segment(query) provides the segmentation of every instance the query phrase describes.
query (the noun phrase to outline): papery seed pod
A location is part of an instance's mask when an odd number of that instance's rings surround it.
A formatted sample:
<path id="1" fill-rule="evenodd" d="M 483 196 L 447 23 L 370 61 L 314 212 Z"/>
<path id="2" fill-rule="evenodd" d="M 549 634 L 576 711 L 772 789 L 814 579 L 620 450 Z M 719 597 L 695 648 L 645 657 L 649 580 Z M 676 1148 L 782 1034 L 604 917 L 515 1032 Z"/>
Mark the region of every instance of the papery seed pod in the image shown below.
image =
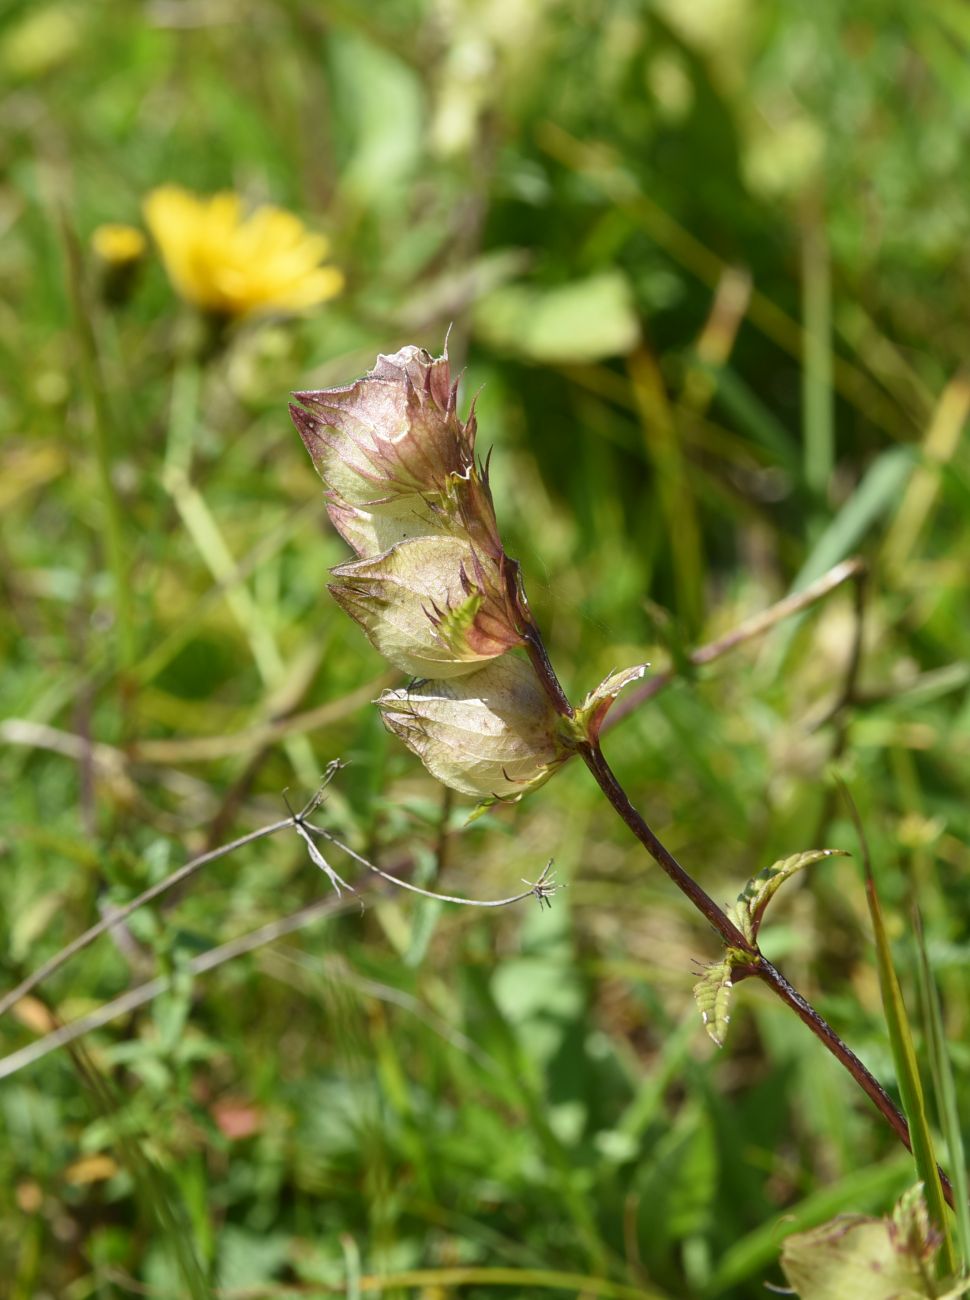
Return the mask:
<path id="1" fill-rule="evenodd" d="M 334 491 L 327 492 L 327 510 L 332 523 L 344 539 L 362 558 L 376 556 L 400 542 L 418 537 L 446 535 L 461 537 L 470 540 L 479 552 L 491 556 L 497 563 L 502 561 L 504 554 L 498 531 L 486 473 L 475 466 L 465 474 L 451 476 L 442 492 L 425 495 L 407 494 L 392 497 L 369 508 L 353 505 Z"/>
<path id="2" fill-rule="evenodd" d="M 331 571 L 337 580 L 328 588 L 341 607 L 358 622 L 377 650 L 394 665 L 415 676 L 445 678 L 472 672 L 483 663 L 522 643 L 504 574 L 504 562 L 476 554 L 468 540 L 441 535 L 402 542 L 381 555 L 339 566 Z"/>
<path id="3" fill-rule="evenodd" d="M 425 350 L 409 345 L 391 356 L 380 355 L 373 370 L 350 386 L 293 394 L 302 405 L 290 407 L 291 415 L 317 469 L 330 490 L 351 506 L 377 510 L 403 495 L 445 493 L 450 477 L 466 475 L 474 466 L 475 415 L 462 422 L 456 411 L 456 385 L 452 386 L 447 355 L 434 359 Z"/>
<path id="4" fill-rule="evenodd" d="M 398 496 L 376 510 L 367 510 L 350 504 L 334 492 L 327 493 L 327 510 L 331 521 L 337 531 L 360 557 L 376 557 L 401 542 L 417 538 L 443 535 L 452 530 L 451 520 L 436 504 L 416 494 Z M 458 530 L 464 533 L 459 524 Z"/>
<path id="5" fill-rule="evenodd" d="M 516 799 L 544 782 L 575 750 L 575 745 L 543 689 L 529 661 L 510 652 L 468 676 L 448 681 L 429 681 L 404 689 L 385 691 L 377 702 L 386 726 L 406 743 L 434 777 L 461 793 L 484 799 Z"/>

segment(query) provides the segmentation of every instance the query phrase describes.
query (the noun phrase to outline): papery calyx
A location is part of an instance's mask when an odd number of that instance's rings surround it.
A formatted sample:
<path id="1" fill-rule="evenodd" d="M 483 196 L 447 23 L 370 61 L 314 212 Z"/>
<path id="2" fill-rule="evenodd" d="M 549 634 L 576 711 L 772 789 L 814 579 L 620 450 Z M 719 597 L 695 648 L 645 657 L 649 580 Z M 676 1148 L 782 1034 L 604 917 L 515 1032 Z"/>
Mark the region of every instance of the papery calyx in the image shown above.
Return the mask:
<path id="1" fill-rule="evenodd" d="M 339 605 L 358 622 L 377 650 L 394 665 L 415 676 L 446 678 L 472 672 L 484 662 L 523 642 L 516 625 L 517 614 L 506 581 L 505 558 L 478 554 L 467 539 L 450 536 L 434 536 L 405 541 L 377 556 L 342 565 L 331 571 L 336 580 L 329 588 Z"/>
<path id="2" fill-rule="evenodd" d="M 456 407 L 456 385 L 452 384 L 447 354 L 435 359 L 423 349 L 410 345 L 391 355 L 380 355 L 374 368 L 355 383 L 344 387 L 294 393 L 299 405 L 291 405 L 291 415 L 318 471 L 328 487 L 347 506 L 379 511 L 403 496 L 444 493 L 452 476 L 466 476 L 474 467 L 475 416 L 460 421 Z"/>
<path id="3" fill-rule="evenodd" d="M 386 726 L 406 743 L 436 778 L 457 791 L 485 800 L 516 799 L 544 782 L 575 750 L 575 745 L 541 685 L 530 662 L 510 652 L 465 677 L 424 682 L 408 688 L 384 692 L 377 702 Z"/>

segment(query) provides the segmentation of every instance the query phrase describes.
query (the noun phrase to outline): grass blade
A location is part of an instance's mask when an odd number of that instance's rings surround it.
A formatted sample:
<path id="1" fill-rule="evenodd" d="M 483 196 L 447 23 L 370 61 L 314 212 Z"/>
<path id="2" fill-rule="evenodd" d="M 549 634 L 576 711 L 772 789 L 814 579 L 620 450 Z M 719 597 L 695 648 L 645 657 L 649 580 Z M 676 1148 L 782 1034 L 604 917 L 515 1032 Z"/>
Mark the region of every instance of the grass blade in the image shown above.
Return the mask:
<path id="1" fill-rule="evenodd" d="M 910 449 L 896 447 L 883 452 L 871 464 L 855 491 L 824 531 L 792 584 L 794 590 L 799 590 L 856 550 L 863 538 L 880 517 L 894 507 L 910 477 L 915 463 Z"/>
<path id="2" fill-rule="evenodd" d="M 661 1294 L 652 1289 L 616 1282 L 602 1277 L 570 1272 L 536 1268 L 473 1266 L 416 1269 L 380 1276 L 365 1276 L 360 1279 L 360 1290 L 365 1293 L 382 1293 L 397 1288 L 426 1288 L 440 1292 L 447 1288 L 479 1285 L 491 1288 L 506 1287 L 518 1289 L 521 1295 L 527 1295 L 529 1290 L 538 1291 L 550 1290 L 571 1292 L 604 1300 L 666 1300 Z"/>
<path id="3" fill-rule="evenodd" d="M 821 533 L 791 585 L 792 594 L 803 590 L 829 570 L 854 552 L 872 527 L 895 506 L 910 477 L 915 463 L 910 448 L 893 447 L 879 455 L 869 466 L 854 492 Z M 790 620 L 774 634 L 770 650 L 765 653 L 765 672 L 769 677 L 777 674 L 804 619 L 803 614 Z"/>
<path id="4" fill-rule="evenodd" d="M 824 494 L 833 470 L 835 445 L 832 374 L 831 323 L 831 289 L 828 251 L 823 218 L 820 212 L 814 211 L 808 216 L 802 247 L 804 342 L 803 394 L 804 428 L 804 478 L 809 488 L 821 498 Z"/>
<path id="5" fill-rule="evenodd" d="M 92 441 L 99 489 L 105 553 L 111 575 L 117 632 L 117 665 L 124 672 L 131 668 L 136 654 L 136 628 L 131 596 L 130 567 L 130 539 L 126 538 L 125 513 L 113 476 L 113 459 L 116 430 L 109 392 L 104 374 L 92 307 L 85 282 L 82 254 L 74 228 L 63 212 L 60 217 L 60 231 L 66 263 L 66 281 L 72 305 L 81 376 L 89 400 Z"/>
<path id="6" fill-rule="evenodd" d="M 931 971 L 919 911 L 914 909 L 914 924 L 918 956 L 917 970 L 921 1005 L 938 1114 L 949 1160 L 949 1171 L 953 1184 L 957 1235 L 963 1268 L 970 1266 L 970 1207 L 965 1156 L 954 1077 L 945 1035 L 939 993 Z"/>
<path id="7" fill-rule="evenodd" d="M 866 839 L 857 808 L 848 790 L 843 786 L 842 791 L 845 797 L 860 840 L 865 873 L 867 899 L 873 927 L 881 995 L 903 1108 L 909 1125 L 913 1156 L 923 1185 L 929 1216 L 942 1232 L 941 1260 L 944 1271 L 949 1275 L 956 1271 L 956 1264 L 945 1201 L 926 1110 L 925 1097 L 918 1068 L 910 1024 L 895 969 L 876 888 Z"/>

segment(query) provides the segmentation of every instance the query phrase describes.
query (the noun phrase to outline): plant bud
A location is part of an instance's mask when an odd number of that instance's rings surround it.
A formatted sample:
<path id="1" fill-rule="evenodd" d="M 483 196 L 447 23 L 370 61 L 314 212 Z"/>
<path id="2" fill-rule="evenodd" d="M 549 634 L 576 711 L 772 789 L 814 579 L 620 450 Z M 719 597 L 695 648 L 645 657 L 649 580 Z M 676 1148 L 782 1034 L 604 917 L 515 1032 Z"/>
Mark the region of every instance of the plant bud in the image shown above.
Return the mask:
<path id="1" fill-rule="evenodd" d="M 376 649 L 394 665 L 415 676 L 445 678 L 473 672 L 484 662 L 522 642 L 504 578 L 504 555 L 498 563 L 489 556 L 479 557 L 467 540 L 444 535 L 405 541 L 380 555 L 339 566 L 331 571 L 337 580 L 329 589 L 342 608 L 358 622 Z"/>
<path id="2" fill-rule="evenodd" d="M 410 345 L 390 356 L 380 355 L 373 370 L 350 386 L 293 394 L 302 405 L 290 407 L 291 415 L 319 473 L 331 491 L 349 506 L 379 511 L 401 496 L 426 496 L 445 492 L 450 478 L 468 473 L 474 466 L 475 415 L 463 423 L 456 412 L 457 384 L 452 385 L 447 354 L 434 360 L 425 350 Z"/>
<path id="3" fill-rule="evenodd" d="M 576 749 L 573 741 L 545 693 L 529 661 L 509 653 L 467 676 L 448 681 L 423 682 L 408 689 L 385 691 L 377 702 L 387 728 L 401 738 L 437 779 L 459 792 L 482 799 L 517 799 L 544 782 Z"/>
<path id="4" fill-rule="evenodd" d="M 648 664 L 641 664 L 611 673 L 589 694 L 575 711 L 570 724 L 578 740 L 596 744 L 607 714 L 621 691 L 628 685 L 644 677 Z"/>

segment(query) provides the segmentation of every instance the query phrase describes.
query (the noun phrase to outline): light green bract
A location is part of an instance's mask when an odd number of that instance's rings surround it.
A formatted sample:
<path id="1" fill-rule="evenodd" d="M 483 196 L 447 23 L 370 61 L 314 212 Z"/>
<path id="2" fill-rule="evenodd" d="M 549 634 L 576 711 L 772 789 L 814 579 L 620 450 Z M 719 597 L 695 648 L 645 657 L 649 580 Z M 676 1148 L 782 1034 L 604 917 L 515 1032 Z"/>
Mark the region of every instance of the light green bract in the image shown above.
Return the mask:
<path id="1" fill-rule="evenodd" d="M 331 495 L 328 513 L 336 529 L 359 556 L 375 556 L 406 540 L 440 534 L 444 529 L 440 514 L 427 500 L 415 494 L 406 494 L 395 498 L 379 510 L 370 510 L 354 506 L 337 496 Z"/>

